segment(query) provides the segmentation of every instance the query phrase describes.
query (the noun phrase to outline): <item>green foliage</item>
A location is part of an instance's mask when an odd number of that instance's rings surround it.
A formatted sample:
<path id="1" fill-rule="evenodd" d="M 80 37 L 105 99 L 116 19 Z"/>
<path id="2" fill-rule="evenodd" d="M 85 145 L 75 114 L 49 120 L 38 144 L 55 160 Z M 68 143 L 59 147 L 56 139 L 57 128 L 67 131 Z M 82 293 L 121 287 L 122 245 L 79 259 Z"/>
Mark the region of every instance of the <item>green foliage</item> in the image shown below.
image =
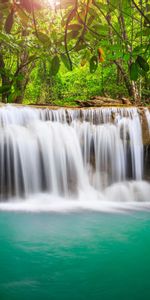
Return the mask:
<path id="1" fill-rule="evenodd" d="M 150 71 L 149 70 L 149 64 L 147 62 L 142 56 L 138 55 L 138 56 L 136 60 L 136 64 L 137 62 L 139 66 L 146 72 Z"/>
<path id="2" fill-rule="evenodd" d="M 10 85 L 6 84 L 0 87 L 0 93 L 7 92 L 8 91 L 9 93 L 10 89 Z"/>
<path id="3" fill-rule="evenodd" d="M 138 78 L 138 64 L 135 62 L 136 63 L 132 63 L 130 67 L 130 76 L 131 80 L 136 81 Z"/>
<path id="4" fill-rule="evenodd" d="M 37 38 L 45 45 L 48 45 L 46 46 L 50 45 L 50 41 L 49 36 L 48 37 L 45 33 L 38 31 L 36 31 Z"/>
<path id="5" fill-rule="evenodd" d="M 60 61 L 58 56 L 56 56 L 58 55 L 54 56 L 51 62 L 50 75 L 53 76 L 54 76 L 58 73 L 60 65 Z"/>
<path id="6" fill-rule="evenodd" d="M 62 54 L 61 55 L 61 59 L 67 69 L 70 71 L 72 70 L 72 65 L 71 67 L 70 62 L 67 56 L 68 55 Z"/>
<path id="7" fill-rule="evenodd" d="M 47 103 L 54 104 L 60 106 L 76 106 L 75 100 L 79 99 L 85 101 L 91 97 L 91 96 L 102 95 L 105 93 L 109 96 L 116 98 L 117 97 L 127 96 L 127 92 L 125 87 L 123 83 L 118 84 L 116 78 L 116 72 L 115 67 L 116 66 L 112 65 L 110 70 L 109 66 L 105 67 L 105 71 L 103 75 L 103 71 L 102 66 L 99 65 L 95 73 L 90 73 L 88 64 L 84 65 L 84 67 L 78 66 L 71 72 L 66 72 L 66 69 L 62 63 L 59 72 L 53 79 L 48 77 L 48 72 L 45 79 L 41 78 L 39 81 L 39 77 L 38 70 L 34 69 L 31 74 L 30 80 L 26 90 L 24 103 L 37 103 L 41 104 Z"/>
<path id="8" fill-rule="evenodd" d="M 98 66 L 98 60 L 97 56 L 94 55 L 90 60 L 90 72 L 93 73 L 95 72 Z"/>
<path id="9" fill-rule="evenodd" d="M 106 93 L 115 98 L 119 95 L 128 95 L 134 98 L 134 95 L 130 95 L 131 89 L 127 88 L 136 81 L 137 88 L 139 84 L 141 89 L 140 94 L 149 95 L 146 92 L 149 79 L 149 37 L 150 29 L 148 19 L 148 10 L 146 2 L 141 2 L 142 8 L 142 12 L 131 5 L 132 1 L 121 0 L 123 1 L 113 0 L 108 1 L 96 0 L 92 1 L 58 0 L 54 10 L 47 1 L 36 0 L 6 1 L 0 0 L 0 91 L 1 97 L 7 101 L 22 101 L 19 96 L 25 97 L 25 101 L 30 102 L 42 102 L 40 101 L 52 102 L 73 101 L 78 98 L 85 100 L 91 96 Z"/>

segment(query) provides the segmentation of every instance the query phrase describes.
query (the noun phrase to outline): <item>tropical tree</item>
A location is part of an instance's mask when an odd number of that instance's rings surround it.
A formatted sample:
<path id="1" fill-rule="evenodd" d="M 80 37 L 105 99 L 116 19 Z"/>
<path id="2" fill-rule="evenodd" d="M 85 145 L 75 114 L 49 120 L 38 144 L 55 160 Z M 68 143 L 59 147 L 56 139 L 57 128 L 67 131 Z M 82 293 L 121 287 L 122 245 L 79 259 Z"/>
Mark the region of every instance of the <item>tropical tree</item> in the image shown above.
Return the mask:
<path id="1" fill-rule="evenodd" d="M 97 71 L 99 64 L 104 72 L 106 68 L 111 68 L 115 64 L 118 84 L 122 81 L 134 103 L 140 104 L 143 89 L 147 86 L 149 75 L 149 67 L 148 63 L 150 46 L 149 41 L 149 35 L 150 27 L 149 14 L 150 8 L 148 1 L 116 0 L 57 0 L 55 3 L 37 0 L 0 0 L 0 25 L 1 29 L 0 38 L 0 67 L 1 85 L 0 90 L 3 102 L 12 101 L 21 103 L 33 69 L 38 69 L 38 75 L 41 81 L 47 87 L 53 87 L 56 75 L 59 71 L 62 62 L 68 71 L 73 70 L 77 65 L 82 67 L 89 62 L 89 70 L 92 74 Z M 105 87 L 103 87 L 103 92 L 105 91 Z"/>

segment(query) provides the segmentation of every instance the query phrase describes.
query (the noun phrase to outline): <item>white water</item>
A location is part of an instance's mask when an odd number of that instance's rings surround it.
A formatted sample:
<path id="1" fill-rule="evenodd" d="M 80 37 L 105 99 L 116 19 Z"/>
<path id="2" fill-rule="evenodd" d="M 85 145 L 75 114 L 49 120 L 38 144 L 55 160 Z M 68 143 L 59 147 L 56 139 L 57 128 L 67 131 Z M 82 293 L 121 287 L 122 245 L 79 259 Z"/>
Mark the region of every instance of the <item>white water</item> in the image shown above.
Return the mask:
<path id="1" fill-rule="evenodd" d="M 150 112 L 147 107 L 145 110 L 145 113 L 148 125 L 149 131 L 149 135 L 150 133 Z"/>
<path id="2" fill-rule="evenodd" d="M 0 109 L 0 210 L 34 210 L 39 211 L 81 209 L 111 210 L 124 208 L 147 207 L 150 197 L 150 183 L 142 181 L 143 175 L 143 151 L 142 134 L 139 114 L 136 108 L 106 108 L 82 110 L 64 110 L 32 109 L 27 107 L 17 108 L 11 106 L 7 106 Z M 147 110 L 145 110 L 146 118 L 148 115 Z"/>

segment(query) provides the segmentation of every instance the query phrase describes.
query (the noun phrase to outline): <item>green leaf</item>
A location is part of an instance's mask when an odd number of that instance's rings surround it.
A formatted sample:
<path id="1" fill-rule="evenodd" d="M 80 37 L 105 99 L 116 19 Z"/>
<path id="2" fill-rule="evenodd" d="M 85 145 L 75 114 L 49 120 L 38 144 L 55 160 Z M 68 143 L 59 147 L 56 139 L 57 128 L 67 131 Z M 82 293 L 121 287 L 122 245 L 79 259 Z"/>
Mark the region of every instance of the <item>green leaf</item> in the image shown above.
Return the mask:
<path id="1" fill-rule="evenodd" d="M 33 55 L 29 56 L 28 61 L 29 62 L 30 62 L 34 61 L 37 57 L 34 53 Z"/>
<path id="2" fill-rule="evenodd" d="M 73 9 L 70 13 L 70 10 L 68 11 L 67 12 L 63 17 L 61 23 L 62 26 L 64 27 L 66 24 L 67 18 L 68 20 L 68 24 L 73 20 L 76 15 L 76 9 Z"/>
<path id="3" fill-rule="evenodd" d="M 136 81 L 138 78 L 139 73 L 138 72 L 138 65 L 135 61 L 135 63 L 132 63 L 130 67 L 130 79 L 134 81 Z"/>
<path id="4" fill-rule="evenodd" d="M 136 62 L 140 67 L 141 68 L 146 72 L 150 71 L 149 70 L 149 64 L 147 62 L 142 56 L 138 55 L 137 60 L 136 58 Z"/>
<path id="5" fill-rule="evenodd" d="M 87 25 L 90 26 L 95 19 L 94 15 L 91 15 L 88 20 Z"/>
<path id="6" fill-rule="evenodd" d="M 67 69 L 70 71 L 72 70 L 72 68 L 70 64 L 70 62 L 67 56 L 68 55 L 62 54 L 61 55 L 61 59 Z"/>
<path id="7" fill-rule="evenodd" d="M 139 66 L 138 71 L 140 76 L 145 77 L 147 73 L 140 67 Z"/>
<path id="8" fill-rule="evenodd" d="M 19 7 L 17 7 L 17 12 L 19 16 L 19 17 L 21 20 L 23 26 L 27 26 L 27 25 L 29 21 L 30 20 L 28 16 L 25 12 L 26 11 L 24 11 Z"/>
<path id="9" fill-rule="evenodd" d="M 68 25 L 68 29 L 70 30 L 77 31 L 81 29 L 82 27 L 82 25 L 78 24 L 70 24 L 72 25 Z"/>
<path id="10" fill-rule="evenodd" d="M 123 60 L 127 62 L 128 60 L 129 62 L 130 57 L 130 53 L 125 53 L 123 56 Z"/>
<path id="11" fill-rule="evenodd" d="M 74 39 L 79 35 L 79 31 L 71 31 L 67 33 L 67 39 L 69 40 L 70 39 Z"/>
<path id="12" fill-rule="evenodd" d="M 14 20 L 13 19 L 14 15 L 14 11 L 12 9 L 9 15 L 8 14 L 5 24 L 5 31 L 8 35 L 10 33 L 13 25 Z"/>
<path id="13" fill-rule="evenodd" d="M 41 42 L 45 44 L 49 44 L 50 42 L 50 40 L 48 36 L 42 32 L 38 31 L 36 33 L 38 38 Z"/>
<path id="14" fill-rule="evenodd" d="M 11 86 L 7 84 L 8 85 L 4 84 L 6 85 L 0 86 L 0 94 L 6 92 L 8 92 L 10 90 Z"/>
<path id="15" fill-rule="evenodd" d="M 102 3 L 100 3 L 96 1 L 94 1 L 93 4 L 95 6 L 101 10 L 105 11 L 106 13 L 108 10 L 108 4 L 105 4 L 101 2 Z"/>
<path id="16" fill-rule="evenodd" d="M 0 41 L 1 41 L 7 45 L 9 47 L 15 50 L 20 50 L 20 48 L 18 44 L 16 42 L 14 38 L 15 37 L 10 34 L 9 35 L 5 33 L 0 32 Z"/>
<path id="17" fill-rule="evenodd" d="M 100 19 L 100 15 L 98 14 L 94 8 L 89 7 L 89 10 L 88 11 L 91 16 L 95 16 L 93 17 L 96 18 Z"/>
<path id="18" fill-rule="evenodd" d="M 22 81 L 24 79 L 24 75 L 23 74 L 19 74 L 15 79 L 15 81 Z"/>
<path id="19" fill-rule="evenodd" d="M 60 61 L 58 56 L 56 55 L 55 55 L 52 60 L 51 63 L 50 74 L 51 76 L 55 76 L 58 72 L 60 67 Z"/>
<path id="20" fill-rule="evenodd" d="M 82 50 L 88 47 L 87 46 L 87 45 L 84 41 L 80 40 L 82 41 L 78 40 L 78 43 L 76 45 L 75 50 L 78 51 Z"/>
<path id="21" fill-rule="evenodd" d="M 137 45 L 139 46 L 134 47 L 133 51 L 132 49 L 132 54 L 135 55 L 139 54 L 142 50 L 143 45 L 142 47 L 142 45 Z"/>
<path id="22" fill-rule="evenodd" d="M 149 36 L 150 34 L 150 28 L 147 28 L 143 29 L 143 30 L 136 33 L 136 37 L 145 36 Z"/>
<path id="23" fill-rule="evenodd" d="M 110 2 L 110 7 L 111 5 L 113 10 L 114 9 L 118 7 L 120 3 L 120 0 L 110 0 L 109 4 Z"/>
<path id="24" fill-rule="evenodd" d="M 99 33 L 99 34 L 106 35 L 108 34 L 108 27 L 109 26 L 100 24 L 96 24 L 92 26 L 91 29 Z"/>
<path id="25" fill-rule="evenodd" d="M 70 6 L 76 5 L 75 4 L 75 0 L 61 0 L 60 3 L 59 5 L 58 3 L 58 8 L 65 9 L 69 7 Z"/>
<path id="26" fill-rule="evenodd" d="M 118 44 L 113 44 L 115 45 L 111 45 L 111 51 L 118 51 L 122 50 L 122 47 Z"/>
<path id="27" fill-rule="evenodd" d="M 97 56 L 93 56 L 90 60 L 90 72 L 93 73 L 95 72 L 98 66 L 98 60 Z"/>
<path id="28" fill-rule="evenodd" d="M 119 4 L 117 0 L 110 0 L 109 3 L 110 5 L 115 6 L 115 7 Z"/>
<path id="29" fill-rule="evenodd" d="M 104 31 L 108 31 L 108 26 L 107 25 L 99 24 L 95 24 L 95 26 L 94 24 L 92 28 L 99 29 L 97 30 Z"/>

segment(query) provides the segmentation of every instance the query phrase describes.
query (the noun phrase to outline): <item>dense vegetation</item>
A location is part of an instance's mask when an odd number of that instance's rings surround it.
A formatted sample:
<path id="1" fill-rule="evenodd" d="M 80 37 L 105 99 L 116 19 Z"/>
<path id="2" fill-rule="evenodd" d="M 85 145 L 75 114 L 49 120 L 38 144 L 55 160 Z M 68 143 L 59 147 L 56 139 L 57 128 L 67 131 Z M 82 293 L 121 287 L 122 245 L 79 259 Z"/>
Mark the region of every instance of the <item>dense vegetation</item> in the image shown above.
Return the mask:
<path id="1" fill-rule="evenodd" d="M 85 100 L 95 95 L 108 95 L 114 98 L 129 97 L 133 102 L 137 104 L 150 102 L 150 92 L 149 88 L 150 78 L 149 64 L 150 50 L 149 35 L 150 37 L 150 5 L 147 0 L 57 0 L 0 0 L 0 101 L 4 102 L 31 103 L 49 103 L 61 105 L 74 104 L 74 99 L 81 99 Z"/>

